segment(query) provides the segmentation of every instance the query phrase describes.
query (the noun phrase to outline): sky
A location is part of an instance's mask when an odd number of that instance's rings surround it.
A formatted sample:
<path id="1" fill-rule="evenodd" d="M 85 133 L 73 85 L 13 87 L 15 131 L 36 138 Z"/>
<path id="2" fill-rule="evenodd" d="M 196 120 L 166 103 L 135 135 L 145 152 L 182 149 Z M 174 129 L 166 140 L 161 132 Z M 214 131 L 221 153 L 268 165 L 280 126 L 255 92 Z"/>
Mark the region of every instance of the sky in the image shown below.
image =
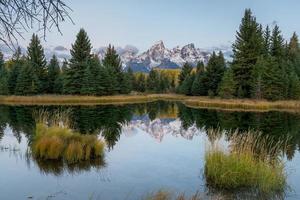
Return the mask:
<path id="1" fill-rule="evenodd" d="M 84 28 L 87 32 L 94 48 L 107 45 L 110 43 L 116 46 L 124 46 L 128 44 L 135 46 L 142 51 L 147 49 L 157 41 L 162 40 L 169 49 L 178 45 L 182 46 L 189 43 L 194 43 L 197 47 L 202 48 L 212 47 L 224 45 L 229 45 L 234 41 L 236 31 L 238 28 L 245 9 L 251 8 L 259 23 L 266 25 L 271 25 L 275 22 L 279 25 L 285 38 L 289 38 L 295 30 L 300 34 L 300 0 L 64 0 L 73 10 L 71 16 L 75 24 L 68 21 L 61 24 L 62 36 L 54 28 L 47 35 L 46 41 L 42 41 L 45 46 L 53 46 L 62 45 L 69 48 L 74 41 L 77 33 L 80 28 Z M 27 46 L 32 32 L 25 33 L 25 40 L 20 40 L 20 43 Z"/>

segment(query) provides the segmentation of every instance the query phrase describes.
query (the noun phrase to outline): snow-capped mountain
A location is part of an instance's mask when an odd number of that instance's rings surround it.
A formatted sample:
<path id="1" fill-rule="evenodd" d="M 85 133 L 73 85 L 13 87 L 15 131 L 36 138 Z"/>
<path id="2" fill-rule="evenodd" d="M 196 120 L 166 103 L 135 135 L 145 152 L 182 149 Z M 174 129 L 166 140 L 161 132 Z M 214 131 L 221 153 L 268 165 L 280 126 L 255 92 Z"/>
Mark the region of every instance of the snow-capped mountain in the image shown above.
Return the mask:
<path id="1" fill-rule="evenodd" d="M 145 52 L 139 53 L 139 50 L 135 47 L 131 45 L 128 45 L 123 48 L 121 47 L 117 47 L 115 48 L 121 59 L 124 70 L 129 67 L 134 71 L 148 72 L 154 67 L 172 69 L 181 68 L 184 63 L 188 62 L 194 66 L 200 61 L 207 63 L 212 51 L 222 51 L 226 59 L 230 60 L 230 57 L 232 54 L 231 48 L 228 46 L 214 47 L 205 49 L 196 48 L 194 44 L 188 44 L 182 47 L 178 46 L 171 49 L 166 48 L 163 41 L 158 41 L 147 50 Z M 63 46 L 52 46 L 44 48 L 46 59 L 49 61 L 54 53 L 60 62 L 70 58 L 70 50 Z M 9 48 L 4 45 L 0 45 L 0 49 L 4 55 L 5 60 L 10 59 L 13 53 Z M 93 53 L 97 54 L 101 60 L 104 58 L 106 51 L 107 47 L 98 47 L 100 48 L 93 49 Z M 26 54 L 26 48 L 21 47 L 23 54 Z"/>
<path id="2" fill-rule="evenodd" d="M 207 62 L 210 55 L 210 52 L 203 51 L 197 48 L 195 48 L 194 44 L 189 44 L 182 47 L 178 46 L 172 49 L 167 49 L 162 41 L 158 41 L 146 51 L 138 55 L 138 50 L 135 48 L 126 46 L 124 49 L 120 48 L 115 48 L 119 54 L 125 68 L 131 67 L 134 71 L 142 71 L 146 72 L 150 71 L 152 67 L 165 68 L 179 68 L 186 62 L 191 63 L 189 64 L 196 65 L 200 61 Z M 105 47 L 102 47 L 94 52 L 101 58 L 103 58 L 105 53 Z"/>
<path id="3" fill-rule="evenodd" d="M 126 136 L 130 136 L 140 130 L 141 130 L 157 140 L 159 142 L 161 142 L 165 136 L 170 135 L 174 136 L 175 137 L 180 137 L 184 138 L 188 140 L 194 139 L 192 138 L 201 134 L 201 130 L 200 130 L 194 125 L 186 129 L 183 128 L 182 123 L 179 119 L 159 119 L 151 120 L 148 118 L 145 119 L 136 119 L 127 124 L 122 126 L 122 131 Z"/>

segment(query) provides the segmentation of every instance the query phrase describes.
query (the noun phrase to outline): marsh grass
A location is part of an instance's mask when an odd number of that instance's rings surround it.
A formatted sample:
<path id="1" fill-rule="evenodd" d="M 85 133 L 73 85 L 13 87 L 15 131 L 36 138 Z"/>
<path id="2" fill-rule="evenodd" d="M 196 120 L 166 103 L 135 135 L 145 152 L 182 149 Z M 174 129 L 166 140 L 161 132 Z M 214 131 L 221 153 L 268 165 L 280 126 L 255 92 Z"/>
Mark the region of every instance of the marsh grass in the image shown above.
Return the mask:
<path id="1" fill-rule="evenodd" d="M 98 140 L 97 136 L 93 135 L 83 135 L 79 133 L 74 132 L 70 129 L 65 127 L 53 126 L 49 127 L 41 123 L 37 123 L 36 128 L 36 132 L 33 143 L 31 144 L 31 148 L 33 156 L 39 159 L 48 160 L 58 160 L 62 159 L 68 163 L 76 163 L 82 161 L 86 161 L 92 159 L 98 158 L 103 156 L 104 152 L 104 142 Z"/>
<path id="2" fill-rule="evenodd" d="M 242 133 L 235 131 L 231 134 L 229 134 L 229 145 L 227 149 L 218 142 L 219 138 L 212 143 L 206 152 L 205 157 L 205 176 L 208 185 L 215 188 L 231 190 L 242 189 L 246 188 L 255 190 L 259 193 L 271 193 L 284 191 L 286 187 L 286 175 L 282 159 L 283 155 L 283 148 L 285 148 L 287 142 L 282 140 L 273 141 L 273 138 L 265 136 L 258 132 L 254 132 L 250 131 Z M 218 133 L 214 135 L 221 135 Z"/>

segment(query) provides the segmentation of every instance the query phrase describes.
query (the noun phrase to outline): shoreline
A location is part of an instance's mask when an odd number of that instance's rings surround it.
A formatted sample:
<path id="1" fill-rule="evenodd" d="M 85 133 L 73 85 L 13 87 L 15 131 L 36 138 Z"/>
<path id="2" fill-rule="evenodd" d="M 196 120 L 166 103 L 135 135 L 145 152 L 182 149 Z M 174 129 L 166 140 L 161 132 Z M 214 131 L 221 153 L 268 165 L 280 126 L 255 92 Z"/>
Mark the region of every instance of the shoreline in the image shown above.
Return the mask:
<path id="1" fill-rule="evenodd" d="M 88 96 L 66 95 L 48 95 L 26 96 L 0 96 L 0 104 L 3 105 L 114 105 L 131 104 L 152 102 L 161 100 L 164 101 L 175 101 L 180 102 L 184 104 L 189 107 L 196 108 L 203 108 L 224 110 L 251 111 L 261 112 L 274 111 L 300 112 L 300 101 L 294 100 L 275 101 L 273 102 L 264 100 L 244 99 L 228 99 L 212 98 L 200 96 L 187 96 L 175 94 L 138 94 L 136 95 L 124 95 L 102 96 Z"/>

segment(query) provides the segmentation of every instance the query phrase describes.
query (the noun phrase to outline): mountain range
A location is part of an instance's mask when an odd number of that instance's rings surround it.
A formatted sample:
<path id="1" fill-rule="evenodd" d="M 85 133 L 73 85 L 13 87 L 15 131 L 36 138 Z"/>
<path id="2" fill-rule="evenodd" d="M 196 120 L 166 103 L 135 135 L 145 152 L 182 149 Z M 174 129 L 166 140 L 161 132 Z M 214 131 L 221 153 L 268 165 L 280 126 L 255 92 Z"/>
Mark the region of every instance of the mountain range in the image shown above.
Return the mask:
<path id="1" fill-rule="evenodd" d="M 213 51 L 222 51 L 225 57 L 225 59 L 230 60 L 232 53 L 230 46 L 225 46 L 215 47 L 204 49 L 196 48 L 193 43 L 186 45 L 182 47 L 178 46 L 171 49 L 166 48 L 163 41 L 159 41 L 154 44 L 147 50 L 141 53 L 139 51 L 135 46 L 130 45 L 126 45 L 124 48 L 120 47 L 115 48 L 120 57 L 124 69 L 130 67 L 133 71 L 148 72 L 154 67 L 166 69 L 172 69 L 181 68 L 183 64 L 187 62 L 194 66 L 200 61 L 207 63 L 209 58 Z M 51 46 L 44 49 L 45 55 L 47 60 L 51 60 L 50 59 L 54 53 L 60 62 L 71 57 L 69 49 L 63 46 L 50 47 Z M 98 47 L 100 48 L 93 49 L 93 53 L 97 54 L 101 60 L 104 58 L 107 47 Z M 7 47 L 3 45 L 0 49 L 4 55 L 4 59 L 9 59 L 12 55 L 12 51 Z M 23 47 L 21 47 L 22 53 L 26 54 L 26 49 Z"/>

